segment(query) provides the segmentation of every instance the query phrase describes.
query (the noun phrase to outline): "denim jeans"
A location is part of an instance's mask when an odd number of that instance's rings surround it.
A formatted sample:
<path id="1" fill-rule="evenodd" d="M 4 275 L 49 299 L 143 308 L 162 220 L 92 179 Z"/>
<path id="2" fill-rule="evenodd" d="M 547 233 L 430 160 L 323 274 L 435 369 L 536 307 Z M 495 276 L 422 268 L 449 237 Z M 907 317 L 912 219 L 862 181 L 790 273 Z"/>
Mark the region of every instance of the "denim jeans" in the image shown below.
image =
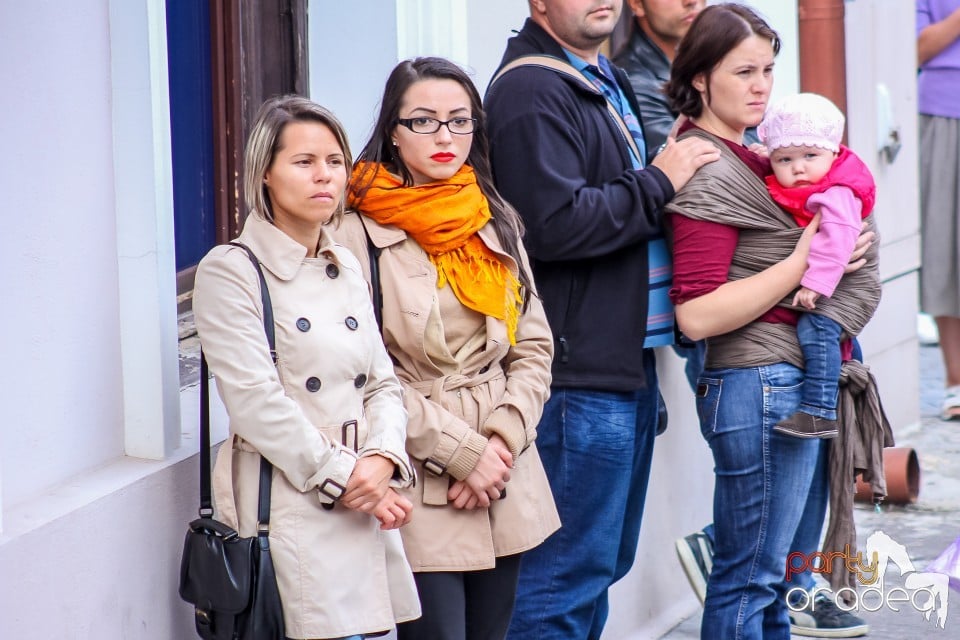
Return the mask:
<path id="1" fill-rule="evenodd" d="M 820 549 L 820 542 L 829 496 L 829 487 L 828 460 L 829 444 L 827 440 L 818 439 L 819 445 L 810 488 L 797 530 L 789 552 L 799 552 L 809 557 Z M 787 587 L 788 591 L 799 586 L 809 592 L 816 586 L 812 571 L 807 570 L 799 574 L 795 574 Z"/>
<path id="2" fill-rule="evenodd" d="M 554 387 L 538 427 L 537 447 L 548 476 L 563 527 L 539 546 L 523 554 L 516 603 L 508 637 L 512 640 L 578 640 L 599 638 L 608 614 L 607 588 L 628 572 L 635 558 L 657 423 L 658 392 L 654 353 L 645 349 L 644 356 L 648 387 L 632 392 L 612 392 Z"/>
<path id="3" fill-rule="evenodd" d="M 840 340 L 842 329 L 838 323 L 824 316 L 811 313 L 804 313 L 798 318 L 797 335 L 804 357 L 805 376 L 802 391 L 800 410 L 811 415 L 831 420 L 836 420 L 836 412 L 841 361 Z"/>
<path id="4" fill-rule="evenodd" d="M 810 488 L 793 542 L 790 546 L 790 552 L 799 552 L 809 557 L 819 549 L 829 496 L 828 472 L 827 465 L 829 447 L 828 440 L 821 440 Z M 810 592 L 816 585 L 813 573 L 809 568 L 801 573 L 794 574 L 788 588 L 800 587 Z M 715 546 L 714 526 L 711 522 L 702 530 Z"/>
<path id="5" fill-rule="evenodd" d="M 790 640 L 789 619 L 784 597 L 788 589 L 797 585 L 785 583 L 786 561 L 807 504 L 821 446 L 820 440 L 795 438 L 772 432 L 773 425 L 798 410 L 804 371 L 783 363 L 759 367 L 703 371 L 698 387 L 697 408 L 703 434 L 713 454 L 716 478 L 714 501 L 714 566 L 709 578 L 701 632 L 702 638 Z"/>

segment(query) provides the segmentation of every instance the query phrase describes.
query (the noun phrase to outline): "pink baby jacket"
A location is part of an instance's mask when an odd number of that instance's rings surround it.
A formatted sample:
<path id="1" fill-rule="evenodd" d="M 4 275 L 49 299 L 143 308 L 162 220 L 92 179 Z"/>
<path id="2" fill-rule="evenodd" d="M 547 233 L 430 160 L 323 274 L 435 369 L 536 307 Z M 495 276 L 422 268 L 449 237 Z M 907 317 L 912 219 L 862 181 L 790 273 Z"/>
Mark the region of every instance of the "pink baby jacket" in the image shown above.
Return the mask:
<path id="1" fill-rule="evenodd" d="M 839 154 L 828 173 L 815 184 L 789 188 L 780 185 L 773 174 L 766 176 L 766 183 L 772 198 L 794 218 L 800 226 L 806 227 L 817 212 L 821 213 L 820 225 L 811 243 L 807 269 L 801 281 L 801 285 L 827 297 L 831 296 L 843 274 L 861 229 L 861 220 L 871 213 L 875 204 L 876 188 L 872 175 L 861 159 L 846 147 L 841 145 Z"/>

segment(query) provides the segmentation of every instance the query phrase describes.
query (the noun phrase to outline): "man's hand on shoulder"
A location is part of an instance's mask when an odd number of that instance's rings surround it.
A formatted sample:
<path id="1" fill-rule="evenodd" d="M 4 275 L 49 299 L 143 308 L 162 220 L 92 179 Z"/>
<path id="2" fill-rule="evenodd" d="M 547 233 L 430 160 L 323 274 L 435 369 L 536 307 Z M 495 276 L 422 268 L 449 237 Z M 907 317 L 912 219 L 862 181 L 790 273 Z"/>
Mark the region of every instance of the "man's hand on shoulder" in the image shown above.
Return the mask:
<path id="1" fill-rule="evenodd" d="M 661 170 L 671 182 L 675 191 L 679 191 L 692 177 L 699 168 L 706 164 L 717 160 L 720 156 L 720 150 L 712 143 L 699 137 L 691 137 L 678 141 L 672 137 L 668 137 L 665 147 L 650 164 Z"/>

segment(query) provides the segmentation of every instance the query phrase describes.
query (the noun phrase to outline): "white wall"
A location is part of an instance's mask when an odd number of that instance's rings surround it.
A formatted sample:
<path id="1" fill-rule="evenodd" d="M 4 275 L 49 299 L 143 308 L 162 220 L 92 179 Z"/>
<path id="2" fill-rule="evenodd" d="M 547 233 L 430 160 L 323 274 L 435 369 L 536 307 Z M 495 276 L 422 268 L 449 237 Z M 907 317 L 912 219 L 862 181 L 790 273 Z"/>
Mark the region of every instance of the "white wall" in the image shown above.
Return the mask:
<path id="1" fill-rule="evenodd" d="M 885 410 L 895 431 L 919 422 L 919 366 L 915 319 L 918 311 L 918 270 L 920 265 L 918 195 L 918 144 L 916 90 L 916 64 L 914 40 L 915 8 L 913 2 L 889 2 L 882 0 L 857 0 L 846 4 L 846 43 L 848 66 L 848 137 L 851 148 L 866 161 L 877 181 L 876 219 L 882 236 L 880 262 L 884 288 L 880 308 L 861 336 L 866 361 L 877 378 Z M 879 106 L 878 84 L 887 89 L 893 126 L 898 129 L 903 146 L 891 165 L 878 152 L 890 129 L 881 114 L 886 110 Z"/>
<path id="2" fill-rule="evenodd" d="M 372 3 L 347 3 L 334 0 L 314 0 L 309 3 L 309 45 L 310 97 L 334 111 L 346 127 L 355 156 L 367 140 L 376 116 L 383 88 L 390 71 L 401 60 L 416 56 L 437 55 L 454 60 L 470 73 L 481 95 L 498 64 L 511 29 L 519 29 L 528 13 L 526 3 L 521 0 L 397 0 Z M 345 57 L 349 55 L 349 64 L 340 64 Z"/>
<path id="3" fill-rule="evenodd" d="M 42 0 L 28 3 L 0 3 L 0 20 L 4 34 L 0 41 L 0 83 L 8 88 L 0 93 L 4 153 L 0 154 L 0 166 L 5 198 L 4 230 L 0 235 L 0 258 L 3 262 L 3 342 L 4 366 L 0 372 L 0 476 L 3 482 L 0 509 L 6 509 L 33 494 L 123 454 L 122 403 L 118 381 L 120 374 L 117 249 L 114 209 L 110 93 L 110 43 L 106 0 L 82 3 Z"/>
<path id="4" fill-rule="evenodd" d="M 397 17 L 395 3 L 383 0 L 376 2 L 343 2 L 339 0 L 314 0 L 308 3 L 309 81 L 311 99 L 331 109 L 346 127 L 354 157 L 358 154 L 369 135 L 387 76 L 397 61 Z"/>
<path id="5" fill-rule="evenodd" d="M 163 0 L 40 0 L 29 3 L 0 3 L 0 82 L 9 89 L 0 93 L 3 150 L 0 166 L 7 210 L 0 246 L 3 274 L 3 370 L 0 374 L 0 515 L 0 638 L 170 639 L 191 637 L 191 613 L 176 597 L 179 545 L 197 503 L 196 456 L 183 463 L 196 449 L 196 393 L 183 395 L 194 422 L 185 425 L 185 447 L 176 448 L 180 434 L 172 231 L 170 195 Z M 153 461 L 124 456 L 125 450 L 161 459 Z M 217 435 L 222 437 L 222 412 L 217 414 Z"/>
<path id="6" fill-rule="evenodd" d="M 195 518 L 199 500 L 199 469 L 196 437 L 199 396 L 196 385 L 181 394 L 184 445 L 162 462 L 126 457 L 70 481 L 9 512 L 9 528 L 0 538 L 0 639 L 49 640 L 54 637 L 75 640 L 180 640 L 194 637 L 192 608 L 178 598 L 177 590 L 180 554 L 188 522 Z M 215 393 L 211 401 L 212 441 L 219 442 L 226 436 L 226 415 Z"/>

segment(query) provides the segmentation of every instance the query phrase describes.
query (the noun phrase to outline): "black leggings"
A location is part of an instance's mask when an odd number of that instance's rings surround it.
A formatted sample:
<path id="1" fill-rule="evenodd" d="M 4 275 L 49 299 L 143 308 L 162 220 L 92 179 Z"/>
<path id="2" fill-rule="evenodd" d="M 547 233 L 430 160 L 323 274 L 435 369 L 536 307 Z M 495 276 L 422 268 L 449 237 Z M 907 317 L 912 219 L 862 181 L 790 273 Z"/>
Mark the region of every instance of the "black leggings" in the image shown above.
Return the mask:
<path id="1" fill-rule="evenodd" d="M 496 558 L 496 568 L 486 570 L 457 572 L 418 572 L 414 574 L 422 609 L 422 618 L 398 625 L 397 632 L 398 640 L 502 640 L 506 635 L 512 614 L 517 586 L 521 554 Z"/>

